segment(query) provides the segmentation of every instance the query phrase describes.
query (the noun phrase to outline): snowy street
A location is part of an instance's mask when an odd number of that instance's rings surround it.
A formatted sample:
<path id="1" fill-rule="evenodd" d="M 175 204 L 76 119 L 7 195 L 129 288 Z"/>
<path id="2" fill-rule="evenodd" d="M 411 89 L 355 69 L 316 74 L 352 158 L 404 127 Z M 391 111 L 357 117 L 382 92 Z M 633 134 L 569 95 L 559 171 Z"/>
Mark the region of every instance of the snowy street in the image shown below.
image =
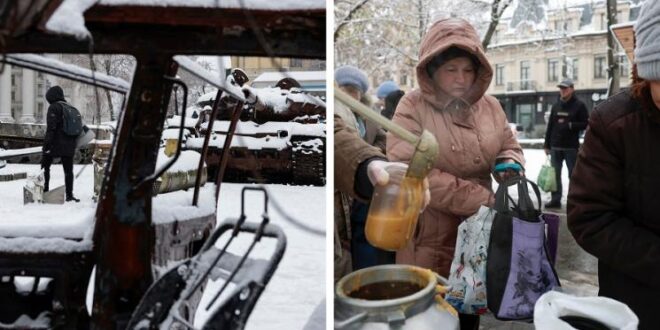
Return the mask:
<path id="1" fill-rule="evenodd" d="M 325 230 L 325 187 L 270 185 L 266 185 L 270 200 L 269 211 L 270 221 L 282 228 L 287 237 L 287 249 L 280 264 L 253 311 L 246 329 L 299 329 L 304 326 L 315 307 L 325 296 L 325 238 L 305 232 L 285 221 L 281 214 L 271 204 L 276 202 L 286 209 L 288 215 L 314 228 Z M 66 203 L 62 205 L 38 204 L 23 205 L 22 194 L 26 179 L 4 182 L 0 182 L 0 224 L 3 229 L 2 235 L 20 236 L 30 234 L 45 237 L 65 236 L 82 237 L 90 227 L 96 203 L 92 202 L 93 170 L 91 165 L 85 168 L 80 177 L 75 180 L 74 194 L 81 199 L 81 203 Z M 240 214 L 240 197 L 243 184 L 224 183 L 221 189 L 217 219 L 219 223 L 228 218 L 237 218 Z M 260 221 L 263 208 L 263 199 L 260 193 L 250 191 L 245 195 L 248 201 L 246 205 L 247 221 Z M 8 164 L 0 173 L 4 174 L 22 171 L 31 174 L 39 170 L 39 165 Z M 265 238 L 254 250 L 250 257 L 267 257 L 272 251 L 273 244 Z M 207 288 L 197 315 L 197 323 L 207 317 L 202 308 L 219 286 L 213 282 Z M 55 163 L 51 168 L 51 188 L 64 184 L 62 166 Z M 241 235 L 229 251 L 235 252 L 246 247 L 247 240 L 242 240 Z M 83 165 L 75 165 L 73 173 L 78 173 Z M 185 194 L 192 195 L 192 189 Z M 7 243 L 0 239 L 0 244 Z M 88 291 L 88 298 L 92 296 Z"/>

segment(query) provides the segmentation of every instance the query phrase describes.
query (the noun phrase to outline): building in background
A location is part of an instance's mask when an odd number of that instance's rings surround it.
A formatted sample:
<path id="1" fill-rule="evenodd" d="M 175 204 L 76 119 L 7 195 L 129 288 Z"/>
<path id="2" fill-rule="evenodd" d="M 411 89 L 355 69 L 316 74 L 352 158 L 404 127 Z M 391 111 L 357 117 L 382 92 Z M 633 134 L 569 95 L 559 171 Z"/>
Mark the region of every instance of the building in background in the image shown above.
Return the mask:
<path id="1" fill-rule="evenodd" d="M 511 18 L 504 18 L 498 26 L 487 52 L 494 74 L 491 84 L 487 92 L 500 100 L 510 122 L 521 124 L 529 137 L 541 137 L 545 130 L 547 116 L 553 103 L 557 102 L 559 98 L 557 84 L 564 78 L 571 78 L 575 84 L 575 95 L 584 102 L 589 110 L 606 98 L 608 82 L 607 77 L 607 15 L 604 1 L 577 1 L 575 5 L 551 8 L 546 11 L 546 19 L 540 24 L 529 22 L 511 22 Z M 631 1 L 617 1 L 617 19 L 619 23 L 635 21 L 642 4 Z M 624 50 L 617 47 L 616 54 L 619 66 L 621 88 L 629 85 L 631 67 Z"/>
<path id="2" fill-rule="evenodd" d="M 97 115 L 97 106 L 95 90 L 92 86 L 14 66 L 6 64 L 4 70 L 0 76 L 0 123 L 30 123 L 45 124 L 48 104 L 45 98 L 45 93 L 50 87 L 58 85 L 63 88 L 66 100 L 77 108 L 83 116 L 85 123 L 99 122 Z M 99 97 L 101 122 L 112 120 L 104 90 L 99 87 Z M 66 63 L 78 64 L 75 55 L 48 55 L 50 57 Z"/>
<path id="3" fill-rule="evenodd" d="M 282 69 L 289 71 L 325 71 L 326 65 L 324 60 L 305 59 L 295 58 L 283 58 L 243 57 L 231 56 L 231 66 L 234 68 L 239 68 L 245 71 L 249 79 L 253 80 L 258 76 L 265 72 L 272 72 L 279 71 Z"/>

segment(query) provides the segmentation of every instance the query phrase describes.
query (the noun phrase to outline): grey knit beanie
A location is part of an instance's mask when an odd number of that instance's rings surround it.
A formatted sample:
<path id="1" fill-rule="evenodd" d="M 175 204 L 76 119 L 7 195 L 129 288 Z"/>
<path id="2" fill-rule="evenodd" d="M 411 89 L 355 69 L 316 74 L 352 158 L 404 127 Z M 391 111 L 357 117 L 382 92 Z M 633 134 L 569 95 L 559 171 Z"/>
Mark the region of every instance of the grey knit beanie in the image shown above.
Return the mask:
<path id="1" fill-rule="evenodd" d="M 635 60 L 637 67 L 638 76 L 646 80 L 660 80 L 660 1 L 654 0 L 647 0 L 640 11 L 640 15 L 634 28 L 636 37 Z"/>
<path id="2" fill-rule="evenodd" d="M 349 85 L 354 86 L 360 89 L 363 94 L 366 93 L 369 87 L 369 83 L 367 75 L 361 70 L 353 66 L 347 65 L 336 69 L 335 74 L 335 80 L 339 86 Z"/>

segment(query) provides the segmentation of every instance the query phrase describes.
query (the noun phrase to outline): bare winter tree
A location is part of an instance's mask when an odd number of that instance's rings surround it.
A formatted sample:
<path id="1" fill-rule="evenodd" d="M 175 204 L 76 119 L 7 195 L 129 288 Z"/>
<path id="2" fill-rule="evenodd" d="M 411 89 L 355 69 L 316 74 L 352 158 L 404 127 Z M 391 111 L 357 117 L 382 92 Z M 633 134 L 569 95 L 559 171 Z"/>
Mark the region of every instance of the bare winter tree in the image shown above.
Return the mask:
<path id="1" fill-rule="evenodd" d="M 482 40 L 482 43 L 484 50 L 487 50 L 490 43 L 492 37 L 497 27 L 500 23 L 500 19 L 501 19 L 504 12 L 514 0 L 493 0 L 491 7 L 490 21 L 487 29 Z"/>

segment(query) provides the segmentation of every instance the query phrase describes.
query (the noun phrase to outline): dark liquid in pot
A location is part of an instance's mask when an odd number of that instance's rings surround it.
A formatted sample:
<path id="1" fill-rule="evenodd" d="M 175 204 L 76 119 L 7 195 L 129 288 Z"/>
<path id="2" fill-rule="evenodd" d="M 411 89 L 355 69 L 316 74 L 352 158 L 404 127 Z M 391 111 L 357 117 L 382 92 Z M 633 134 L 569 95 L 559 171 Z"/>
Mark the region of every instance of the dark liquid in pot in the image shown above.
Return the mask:
<path id="1" fill-rule="evenodd" d="M 404 281 L 386 281 L 384 282 L 378 282 L 365 285 L 356 290 L 349 293 L 348 296 L 352 298 L 368 300 L 383 300 L 400 298 L 411 295 L 423 289 L 421 285 L 415 283 Z"/>

